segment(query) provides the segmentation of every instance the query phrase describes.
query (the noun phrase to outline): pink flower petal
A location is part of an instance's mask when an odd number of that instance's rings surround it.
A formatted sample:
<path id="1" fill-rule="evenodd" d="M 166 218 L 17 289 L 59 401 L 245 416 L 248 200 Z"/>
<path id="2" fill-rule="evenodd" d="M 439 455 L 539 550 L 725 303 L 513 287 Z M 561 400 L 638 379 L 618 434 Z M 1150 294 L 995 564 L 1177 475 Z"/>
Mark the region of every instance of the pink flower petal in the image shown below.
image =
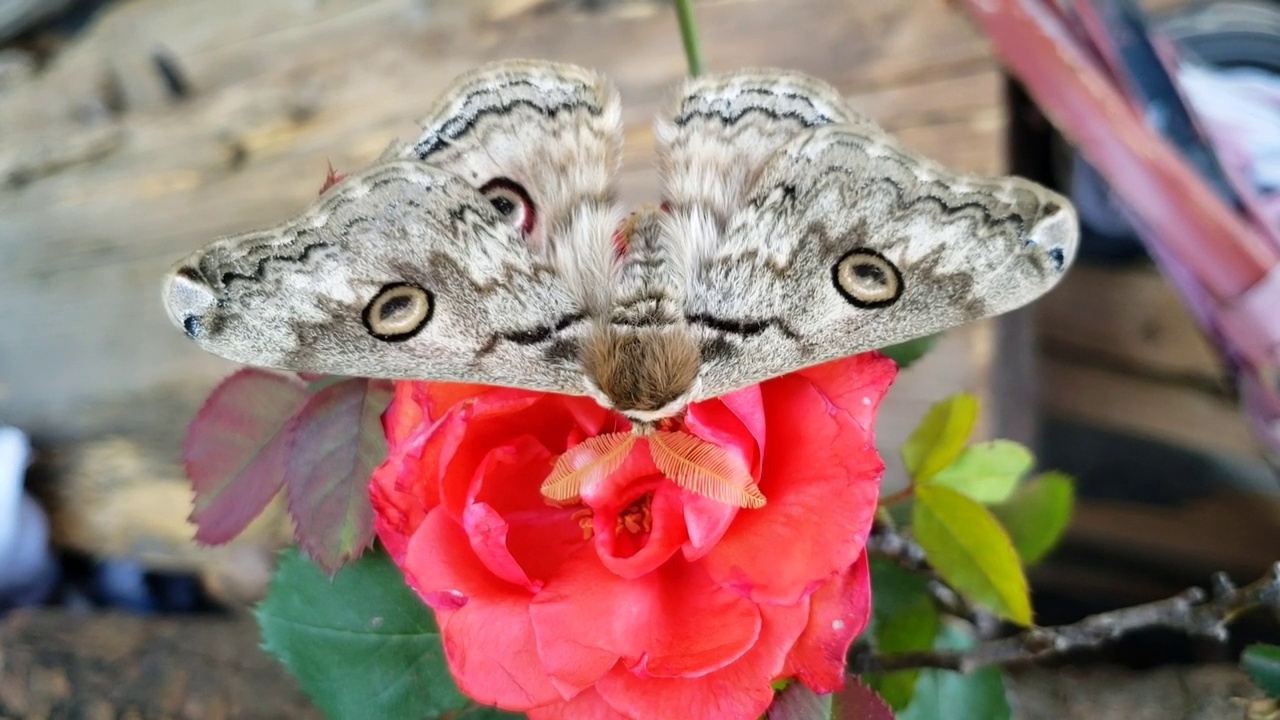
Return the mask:
<path id="1" fill-rule="evenodd" d="M 810 615 L 808 625 L 788 657 L 783 675 L 796 678 L 816 693 L 823 694 L 837 691 L 843 686 L 848 649 L 854 640 L 865 628 L 871 613 L 871 591 L 867 554 L 863 552 L 856 563 L 846 571 L 838 574 L 817 590 L 810 598 Z"/>
<path id="2" fill-rule="evenodd" d="M 688 562 L 699 560 L 712 550 L 728 530 L 739 511 L 738 507 L 685 491 L 683 495 L 682 511 L 688 541 L 682 547 L 683 556 Z"/>
<path id="3" fill-rule="evenodd" d="M 533 583 L 507 548 L 507 523 L 493 508 L 483 503 L 471 504 L 464 512 L 463 528 L 469 539 L 471 548 L 484 567 L 498 577 L 508 582 L 522 586 L 532 593 L 540 589 L 541 583 Z"/>
<path id="4" fill-rule="evenodd" d="M 827 397 L 831 404 L 847 415 L 864 429 L 865 433 L 873 440 L 873 425 L 879 405 L 896 376 L 897 368 L 893 361 L 878 352 L 871 352 L 806 368 L 793 374 L 807 378 Z"/>
<path id="5" fill-rule="evenodd" d="M 716 586 L 698 566 L 678 561 L 669 562 L 657 571 L 636 579 L 622 579 L 605 569 L 593 552 L 583 551 L 570 557 L 534 600 L 531 609 L 541 658 L 548 672 L 570 684 L 590 684 L 620 659 L 652 676 L 700 675 L 734 662 L 754 644 L 760 633 L 760 610 L 734 591 Z"/>
<path id="6" fill-rule="evenodd" d="M 757 440 L 734 412 L 724 403 L 716 400 L 690 405 L 685 416 L 685 425 L 689 433 L 706 440 L 737 457 L 743 465 L 750 469 L 754 478 L 759 476 L 761 451 Z"/>
<path id="7" fill-rule="evenodd" d="M 529 720 L 632 720 L 631 716 L 623 715 L 609 706 L 593 688 L 588 688 L 567 701 L 531 709 L 526 713 Z"/>
<path id="8" fill-rule="evenodd" d="M 453 675 L 462 691 L 481 702 L 517 711 L 559 700 L 560 696 L 540 668 L 528 609 L 531 593 L 491 575 L 473 554 L 466 535 L 440 507 L 430 512 L 411 541 L 404 567 L 407 580 L 429 604 L 437 605 L 448 612 L 438 613 L 445 652 Z"/>
<path id="9" fill-rule="evenodd" d="M 834 573 L 851 565 L 863 548 L 876 506 L 883 465 L 865 428 L 835 400 L 861 402 L 860 397 L 871 397 L 873 407 L 893 374 L 881 372 L 882 381 L 860 395 L 835 382 L 843 376 L 833 373 L 818 374 L 822 385 L 800 372 L 767 382 L 762 387 L 766 411 L 770 417 L 768 440 L 770 451 L 766 456 L 760 486 L 769 503 L 759 510 L 739 512 L 730 530 L 702 561 L 717 581 L 740 589 L 756 601 L 789 605 L 813 590 Z M 864 373 L 852 372 L 844 385 L 869 386 Z"/>
<path id="10" fill-rule="evenodd" d="M 663 678 L 640 675 L 622 667 L 615 667 L 594 686 L 607 703 L 631 718 L 679 718 L 683 720 L 751 720 L 760 717 L 775 696 L 771 684 L 781 673 L 787 652 L 801 633 L 808 618 L 808 603 L 806 599 L 793 607 L 761 607 L 762 621 L 759 639 L 748 652 L 724 668 L 699 676 Z"/>
<path id="11" fill-rule="evenodd" d="M 482 704 L 495 705 L 507 710 L 522 711 L 558 700 L 560 695 L 540 668 L 527 609 L 527 601 L 512 596 L 482 603 L 471 603 L 452 613 L 441 625 L 445 656 L 460 690 Z"/>

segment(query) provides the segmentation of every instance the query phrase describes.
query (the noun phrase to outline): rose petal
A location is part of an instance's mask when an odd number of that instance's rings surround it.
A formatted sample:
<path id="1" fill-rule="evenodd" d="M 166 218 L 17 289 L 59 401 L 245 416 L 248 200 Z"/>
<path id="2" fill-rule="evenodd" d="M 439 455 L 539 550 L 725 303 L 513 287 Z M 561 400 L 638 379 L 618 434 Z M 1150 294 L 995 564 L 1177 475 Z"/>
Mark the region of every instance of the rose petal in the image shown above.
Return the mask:
<path id="1" fill-rule="evenodd" d="M 866 627 L 871 611 L 871 589 L 867 557 L 865 551 L 848 571 L 837 574 L 811 596 L 809 622 L 788 657 L 783 676 L 795 677 L 816 693 L 822 694 L 834 692 L 843 686 L 848 649 L 854 640 Z"/>
<path id="2" fill-rule="evenodd" d="M 723 397 L 691 405 L 686 415 L 686 423 L 690 432 L 702 438 L 725 447 L 734 447 L 738 456 L 746 461 L 755 479 L 759 480 L 762 463 L 765 435 L 765 419 L 759 386 L 751 386 Z M 737 514 L 738 508 L 688 493 L 684 513 L 689 540 L 682 549 L 686 560 L 693 561 L 701 558 L 719 542 Z"/>
<path id="3" fill-rule="evenodd" d="M 719 582 L 736 587 L 756 601 L 789 605 L 814 589 L 834 573 L 851 565 L 864 546 L 876 505 L 883 465 L 865 429 L 834 400 L 855 400 L 872 395 L 848 393 L 837 383 L 820 386 L 803 373 L 796 373 L 767 382 L 762 386 L 765 408 L 769 416 L 767 453 L 759 486 L 769 502 L 762 509 L 739 512 L 731 528 L 702 562 Z M 856 376 L 845 381 L 847 385 L 868 386 L 864 379 Z M 881 391 L 887 387 L 887 380 L 876 386 Z"/>
<path id="4" fill-rule="evenodd" d="M 389 447 L 393 448 L 416 430 L 423 426 L 423 410 L 417 396 L 423 384 L 410 381 L 397 381 L 394 385 L 392 400 L 382 417 L 382 423 Z"/>
<path id="5" fill-rule="evenodd" d="M 529 720 L 632 720 L 629 716 L 621 714 L 608 705 L 593 688 L 587 688 L 568 701 L 531 709 L 526 713 Z"/>
<path id="6" fill-rule="evenodd" d="M 509 438 L 490 448 L 474 472 L 466 502 L 485 502 L 502 514 L 547 508 L 549 504 L 539 491 L 542 481 L 552 467 L 555 457 L 537 438 L 529 433 Z"/>
<path id="7" fill-rule="evenodd" d="M 435 483 L 422 484 L 422 450 L 428 434 L 426 427 L 421 427 L 390 448 L 387 459 L 377 467 L 371 477 L 369 489 L 371 503 L 375 513 L 375 529 L 391 557 L 400 564 L 410 539 L 429 509 L 439 504 L 438 487 Z"/>
<path id="8" fill-rule="evenodd" d="M 531 595 L 523 589 L 491 575 L 473 554 L 466 535 L 442 509 L 438 508 L 429 513 L 409 545 L 404 568 L 407 580 L 429 604 L 440 606 L 448 612 L 438 613 L 445 652 L 452 672 L 461 690 L 481 702 L 517 711 L 559 700 L 560 696 L 540 669 L 528 606 Z"/>
<path id="9" fill-rule="evenodd" d="M 586 687 L 622 658 L 629 666 L 641 666 L 647 675 L 664 676 L 699 675 L 725 666 L 742 656 L 757 640 L 760 630 L 760 609 L 737 593 L 718 586 L 697 566 L 673 560 L 654 572 L 636 579 L 623 579 L 606 570 L 592 551 L 573 554 L 534 599 L 531 609 L 540 654 L 547 671 L 568 684 Z"/>
<path id="10" fill-rule="evenodd" d="M 420 389 L 417 398 L 427 423 L 438 421 L 448 409 L 466 400 L 494 391 L 495 387 L 475 384 L 442 382 L 417 382 L 413 384 Z"/>
<path id="11" fill-rule="evenodd" d="M 775 695 L 771 683 L 781 672 L 787 652 L 803 629 L 809 613 L 807 598 L 792 607 L 761 606 L 762 622 L 758 640 L 749 651 L 736 661 L 723 668 L 699 677 L 662 678 L 641 676 L 622 667 L 616 667 L 602 677 L 595 687 L 607 703 L 631 718 L 680 718 L 684 720 L 722 720 L 728 718 L 757 718 L 766 710 Z"/>
<path id="12" fill-rule="evenodd" d="M 803 369 L 795 373 L 808 379 L 823 392 L 834 406 L 846 413 L 874 440 L 874 422 L 879 405 L 897 375 L 897 366 L 892 360 L 877 352 L 869 352 Z"/>
<path id="13" fill-rule="evenodd" d="M 716 400 L 691 405 L 686 412 L 685 421 L 687 431 L 692 434 L 720 447 L 727 452 L 735 455 L 744 466 L 751 469 L 753 477 L 758 478 L 760 467 L 760 450 L 759 443 L 749 430 L 726 404 Z"/>
<path id="14" fill-rule="evenodd" d="M 719 399 L 739 420 L 755 440 L 759 452 L 763 454 L 766 450 L 765 446 L 767 423 L 760 386 L 756 385 L 747 387 L 724 396 Z"/>
<path id="15" fill-rule="evenodd" d="M 481 603 L 471 603 L 451 614 L 441 626 L 445 654 L 451 671 L 460 690 L 482 704 L 495 705 L 507 710 L 522 711 L 557 700 L 561 696 L 540 669 L 526 602 L 509 596 L 500 600 Z"/>
<path id="16" fill-rule="evenodd" d="M 712 550 L 728 530 L 739 511 L 738 507 L 685 491 L 683 495 L 682 513 L 688 540 L 682 547 L 683 557 L 688 561 L 699 560 Z"/>
<path id="17" fill-rule="evenodd" d="M 541 587 L 541 583 L 533 583 L 507 548 L 508 525 L 505 520 L 491 507 L 483 503 L 469 505 L 464 512 L 463 527 L 468 537 L 472 549 L 481 563 L 496 576 L 511 583 L 523 586 L 531 592 L 537 592 Z"/>

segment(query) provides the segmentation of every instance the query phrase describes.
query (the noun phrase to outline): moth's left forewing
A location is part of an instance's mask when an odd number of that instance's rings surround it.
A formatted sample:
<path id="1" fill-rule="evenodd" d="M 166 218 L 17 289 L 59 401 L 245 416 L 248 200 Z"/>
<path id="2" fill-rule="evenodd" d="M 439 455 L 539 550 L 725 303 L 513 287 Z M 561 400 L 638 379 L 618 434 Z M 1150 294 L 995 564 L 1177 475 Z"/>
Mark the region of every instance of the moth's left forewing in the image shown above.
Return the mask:
<path id="1" fill-rule="evenodd" d="M 746 204 L 730 224 L 718 253 L 697 268 L 692 315 L 715 319 L 704 323 L 704 396 L 713 396 L 806 366 L 901 342 L 1023 306 L 1054 286 L 1075 257 L 1078 230 L 1075 212 L 1065 197 L 1019 178 L 982 178 L 956 173 L 906 150 L 884 134 L 850 126 L 826 126 L 795 140 L 769 159 Z"/>

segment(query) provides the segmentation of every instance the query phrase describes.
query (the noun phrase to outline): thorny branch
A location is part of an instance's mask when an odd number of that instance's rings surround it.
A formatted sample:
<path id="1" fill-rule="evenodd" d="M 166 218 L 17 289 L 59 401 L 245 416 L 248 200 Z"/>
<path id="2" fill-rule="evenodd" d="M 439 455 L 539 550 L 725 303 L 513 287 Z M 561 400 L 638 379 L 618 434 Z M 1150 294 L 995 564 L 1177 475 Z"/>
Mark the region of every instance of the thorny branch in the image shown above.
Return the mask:
<path id="1" fill-rule="evenodd" d="M 883 672 L 921 668 L 941 668 L 965 673 L 991 665 L 1005 665 L 1061 656 L 1077 650 L 1096 647 L 1139 629 L 1162 627 L 1219 640 L 1226 640 L 1228 624 L 1241 614 L 1255 608 L 1268 607 L 1280 613 L 1280 565 L 1279 561 L 1261 578 L 1243 587 L 1236 587 L 1225 574 L 1219 573 L 1213 579 L 1211 593 L 1199 588 L 1191 588 L 1167 599 L 1093 615 L 1068 625 L 1033 628 L 1012 636 L 981 641 L 970 649 L 959 651 L 927 651 L 881 655 L 869 651 L 853 655 L 849 669 L 855 673 Z M 922 551 L 914 542 L 888 529 L 878 528 L 868 544 L 868 552 L 881 555 L 910 570 L 928 572 Z M 970 610 L 961 606 L 956 614 L 972 619 Z M 939 602 L 945 611 L 952 612 L 945 602 Z"/>
<path id="2" fill-rule="evenodd" d="M 886 525 L 876 524 L 866 546 L 869 553 L 883 557 L 911 572 L 924 574 L 930 577 L 928 589 L 936 605 L 945 613 L 968 620 L 974 625 L 979 637 L 993 637 L 1000 628 L 1000 620 L 990 613 L 970 605 L 952 589 L 934 575 L 926 560 L 924 550 L 915 541 Z"/>

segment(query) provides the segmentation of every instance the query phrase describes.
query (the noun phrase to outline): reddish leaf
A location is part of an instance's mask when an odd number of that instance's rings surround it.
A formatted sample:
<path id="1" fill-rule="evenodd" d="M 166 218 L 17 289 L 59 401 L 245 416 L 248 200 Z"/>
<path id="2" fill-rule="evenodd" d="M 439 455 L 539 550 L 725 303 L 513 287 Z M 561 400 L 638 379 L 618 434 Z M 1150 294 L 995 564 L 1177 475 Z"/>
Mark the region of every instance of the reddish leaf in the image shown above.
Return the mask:
<path id="1" fill-rule="evenodd" d="M 831 696 L 817 694 L 798 681 L 791 681 L 786 688 L 776 695 L 765 716 L 765 720 L 828 720 L 831 716 Z"/>
<path id="2" fill-rule="evenodd" d="M 244 530 L 280 490 L 284 480 L 290 420 L 306 400 L 305 386 L 295 378 L 256 369 L 243 369 L 228 377 L 211 393 L 189 427 L 183 446 L 183 461 L 195 493 L 192 512 L 189 518 L 197 527 L 195 538 L 199 543 L 216 544 L 225 543 Z"/>
<path id="3" fill-rule="evenodd" d="M 798 681 L 791 681 L 784 690 L 777 694 L 766 715 L 764 720 L 895 720 L 892 711 L 880 696 L 864 685 L 855 676 L 846 676 L 844 689 L 833 695 L 818 695 Z"/>
<path id="4" fill-rule="evenodd" d="M 836 695 L 831 716 L 832 720 L 895 720 L 891 710 L 881 697 L 854 677 L 846 677 L 845 687 Z"/>
<path id="5" fill-rule="evenodd" d="M 391 399 L 392 385 L 389 381 L 354 378 L 328 385 L 311 396 L 295 419 L 286 472 L 289 511 L 296 524 L 296 538 L 302 550 L 327 571 L 334 572 L 346 561 L 358 556 L 373 539 L 372 511 L 368 495 L 368 482 L 373 471 L 386 456 L 386 444 L 380 419 Z"/>

